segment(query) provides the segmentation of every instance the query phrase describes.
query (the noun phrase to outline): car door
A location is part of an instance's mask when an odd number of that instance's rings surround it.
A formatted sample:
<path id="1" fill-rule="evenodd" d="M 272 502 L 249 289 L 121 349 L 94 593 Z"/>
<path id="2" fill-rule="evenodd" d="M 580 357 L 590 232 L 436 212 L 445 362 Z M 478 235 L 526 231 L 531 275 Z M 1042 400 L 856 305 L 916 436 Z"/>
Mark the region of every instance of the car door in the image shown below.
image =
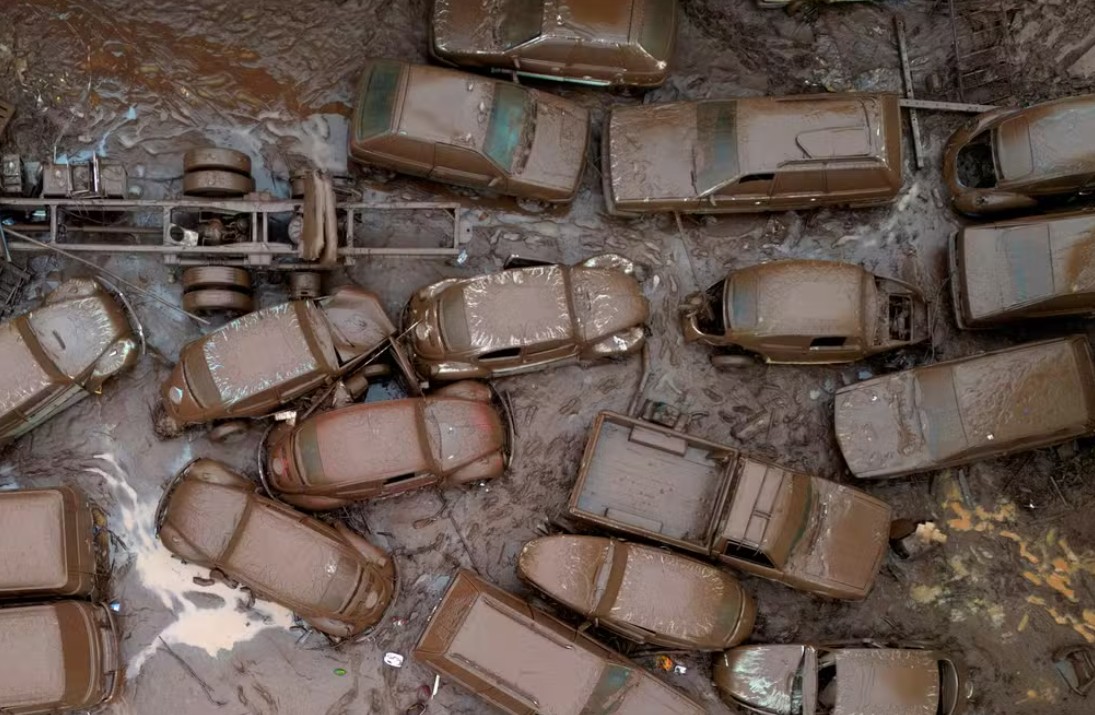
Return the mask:
<path id="1" fill-rule="evenodd" d="M 510 53 L 513 58 L 515 68 L 520 74 L 553 78 L 557 78 L 569 65 L 571 60 L 572 44 L 559 38 L 547 37 L 540 37 L 515 49 Z"/>
<path id="2" fill-rule="evenodd" d="M 436 144 L 434 156 L 435 164 L 429 178 L 437 181 L 476 188 L 502 187 L 501 171 L 492 163 L 476 151 L 468 148 L 445 144 Z"/>
<path id="3" fill-rule="evenodd" d="M 765 211 L 769 207 L 774 186 L 775 173 L 759 173 L 742 176 L 716 190 L 709 197 L 710 205 L 716 210 L 739 211 Z"/>
<path id="4" fill-rule="evenodd" d="M 373 139 L 364 144 L 365 158 L 372 163 L 415 176 L 429 177 L 435 163 L 435 147 L 433 143 L 419 140 L 410 137 L 392 134 Z"/>
<path id="5" fill-rule="evenodd" d="M 827 177 L 824 165 L 818 162 L 802 162 L 782 165 L 775 175 L 770 206 L 771 210 L 785 210 L 808 209 L 820 205 L 825 201 L 827 192 Z"/>

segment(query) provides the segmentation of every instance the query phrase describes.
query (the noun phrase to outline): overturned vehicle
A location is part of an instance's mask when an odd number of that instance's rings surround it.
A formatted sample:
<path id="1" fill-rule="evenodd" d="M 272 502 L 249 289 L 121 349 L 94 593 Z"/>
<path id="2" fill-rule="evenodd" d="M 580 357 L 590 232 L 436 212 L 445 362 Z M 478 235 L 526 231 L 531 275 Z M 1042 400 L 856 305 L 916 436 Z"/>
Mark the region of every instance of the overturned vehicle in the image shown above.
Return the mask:
<path id="1" fill-rule="evenodd" d="M 247 314 L 184 346 L 174 369 L 162 388 L 163 414 L 158 422 L 163 434 L 176 434 L 185 426 L 232 419 L 232 423 L 219 425 L 214 438 L 225 438 L 245 427 L 239 420 L 267 416 L 298 399 L 355 371 L 387 348 L 391 350 L 397 367 L 408 365 L 394 339 L 395 328 L 375 295 L 357 287 L 343 286 L 324 298 L 292 301 Z M 417 384 L 412 376 L 408 384 Z"/>

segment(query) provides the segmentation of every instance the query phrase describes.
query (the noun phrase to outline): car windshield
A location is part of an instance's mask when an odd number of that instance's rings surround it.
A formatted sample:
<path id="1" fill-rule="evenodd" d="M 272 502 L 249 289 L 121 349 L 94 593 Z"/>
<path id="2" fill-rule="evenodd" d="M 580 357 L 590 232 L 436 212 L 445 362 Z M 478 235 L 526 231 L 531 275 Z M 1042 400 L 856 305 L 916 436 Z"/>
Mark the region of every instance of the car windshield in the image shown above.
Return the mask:
<path id="1" fill-rule="evenodd" d="M 484 148 L 484 152 L 496 163 L 506 171 L 517 171 L 523 151 L 519 151 L 530 137 L 535 111 L 535 105 L 528 93 L 519 86 L 500 82 L 495 85 L 495 91 Z"/>
<path id="2" fill-rule="evenodd" d="M 370 69 L 362 80 L 358 104 L 355 115 L 355 135 L 358 140 L 369 138 L 387 132 L 391 127 L 402 68 L 398 62 L 378 61 L 373 63 Z"/>
<path id="3" fill-rule="evenodd" d="M 675 0 L 646 0 L 642 24 L 638 38 L 640 46 L 653 57 L 660 60 L 667 60 L 672 43 L 675 27 L 673 20 Z"/>
<path id="4" fill-rule="evenodd" d="M 706 195 L 732 181 L 740 174 L 740 170 L 736 132 L 736 103 L 731 101 L 701 103 L 697 109 L 697 143 L 694 152 L 694 187 L 698 194 Z"/>
<path id="5" fill-rule="evenodd" d="M 508 0 L 503 11 L 501 19 L 497 24 L 501 46 L 505 49 L 511 49 L 538 37 L 541 33 L 544 5 L 544 0 Z"/>

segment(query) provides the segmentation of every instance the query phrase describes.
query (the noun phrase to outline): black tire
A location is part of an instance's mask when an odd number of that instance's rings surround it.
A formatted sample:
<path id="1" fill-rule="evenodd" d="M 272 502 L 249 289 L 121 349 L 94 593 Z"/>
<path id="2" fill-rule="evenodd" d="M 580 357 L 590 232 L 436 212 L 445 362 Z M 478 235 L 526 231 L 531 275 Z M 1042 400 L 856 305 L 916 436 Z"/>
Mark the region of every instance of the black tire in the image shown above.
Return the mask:
<path id="1" fill-rule="evenodd" d="M 240 420 L 231 420 L 233 421 L 223 422 L 218 424 L 211 429 L 209 433 L 209 438 L 212 442 L 220 444 L 230 444 L 239 440 L 248 430 L 249 426 L 247 422 Z"/>
<path id="2" fill-rule="evenodd" d="M 728 355 L 713 355 L 710 359 L 712 365 L 717 369 L 729 369 L 753 366 L 758 362 L 752 357 L 748 355 L 730 354 Z"/>

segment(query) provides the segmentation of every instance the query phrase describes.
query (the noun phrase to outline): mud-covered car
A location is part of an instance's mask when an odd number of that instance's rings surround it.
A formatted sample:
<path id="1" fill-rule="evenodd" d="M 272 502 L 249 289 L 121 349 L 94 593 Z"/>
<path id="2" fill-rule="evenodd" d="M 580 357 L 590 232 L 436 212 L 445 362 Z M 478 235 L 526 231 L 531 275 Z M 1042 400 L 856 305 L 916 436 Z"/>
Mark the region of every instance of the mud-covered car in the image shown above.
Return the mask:
<path id="1" fill-rule="evenodd" d="M 587 523 L 715 559 L 739 570 L 820 595 L 853 601 L 867 597 L 887 552 L 892 512 L 887 504 L 859 490 L 750 457 L 737 450 L 652 423 L 604 411 L 595 419 L 568 505 L 568 515 Z"/>
<path id="2" fill-rule="evenodd" d="M 399 350 L 392 340 L 396 330 L 374 293 L 346 285 L 325 298 L 292 301 L 247 314 L 184 346 L 174 369 L 162 387 L 162 402 L 165 414 L 164 431 L 170 433 L 186 426 L 227 419 L 263 417 L 354 370 L 368 357 L 387 346 Z"/>
<path id="3" fill-rule="evenodd" d="M 767 715 L 958 715 L 965 711 L 971 692 L 966 669 L 962 661 L 947 653 L 911 647 L 886 647 L 864 644 L 855 646 L 773 645 L 749 645 L 731 649 L 716 659 L 712 677 L 717 689 L 726 703 Z"/>
<path id="4" fill-rule="evenodd" d="M 186 562 L 218 570 L 249 588 L 258 598 L 270 600 L 290 608 L 315 629 L 335 637 L 350 637 L 378 624 L 390 604 L 395 588 L 395 568 L 389 555 L 340 523 L 333 527 L 259 494 L 255 484 L 217 461 L 200 458 L 186 466 L 164 492 L 156 516 L 157 534 L 167 549 Z"/>
<path id="5" fill-rule="evenodd" d="M 957 325 L 965 329 L 986 328 L 1017 320 L 1073 315 L 1092 315 L 1095 311 L 1095 213 L 1070 213 L 1051 216 L 1036 216 L 996 223 L 965 227 L 954 236 L 950 248 L 950 281 Z"/>
<path id="6" fill-rule="evenodd" d="M 431 20 L 431 54 L 439 60 L 462 66 L 510 71 L 529 77 L 564 80 L 598 86 L 617 85 L 650 87 L 660 85 L 666 78 L 675 40 L 677 0 L 610 0 L 557 2 L 552 0 L 504 0 L 500 3 L 487 5 L 477 0 L 435 0 Z"/>
<path id="7" fill-rule="evenodd" d="M 125 309 L 94 279 L 79 278 L 66 281 L 48 295 L 40 307 L 0 325 L 0 415 L 0 444 L 10 441 L 91 394 L 98 394 L 106 381 L 134 364 L 139 354 L 139 345 Z"/>
<path id="8" fill-rule="evenodd" d="M 838 390 L 834 398 L 836 438 L 850 470 L 858 478 L 882 478 L 938 469 L 1051 445 L 1095 433 L 1095 366 L 1090 345 L 1084 336 L 1037 342 L 912 369 L 856 383 Z"/>
<path id="9" fill-rule="evenodd" d="M 425 397 L 362 403 L 315 415 L 294 426 L 277 427 L 269 437 L 261 470 L 266 487 L 281 500 L 305 509 L 332 509 L 360 500 L 388 496 L 435 484 L 460 485 L 500 477 L 505 470 L 510 446 L 508 422 L 501 413 L 505 409 L 487 384 L 464 380 L 447 386 Z"/>
<path id="10" fill-rule="evenodd" d="M 817 364 L 850 362 L 929 339 L 928 306 L 919 291 L 903 281 L 877 276 L 854 264 L 809 260 L 788 260 L 757 265 L 734 271 L 706 291 L 689 296 L 682 306 L 682 329 L 686 342 L 697 342 L 730 349 L 711 358 L 714 365 L 727 367 L 755 362 L 752 356 L 773 364 Z"/>
<path id="11" fill-rule="evenodd" d="M 622 216 L 663 211 L 698 213 L 732 213 L 806 209 L 828 206 L 864 207 L 888 204 L 895 199 L 903 185 L 901 154 L 901 116 L 897 96 L 885 94 L 831 94 L 699 101 L 637 106 L 615 106 L 607 113 L 602 143 L 602 172 L 608 212 Z"/>
<path id="12" fill-rule="evenodd" d="M 704 709 L 698 703 L 634 663 L 581 632 L 468 571 L 459 571 L 434 613 L 414 651 L 415 659 L 508 714 L 590 715 L 608 713 L 615 715 L 703 715 Z"/>
<path id="13" fill-rule="evenodd" d="M 365 68 L 358 88 L 349 134 L 349 154 L 355 161 L 437 181 L 548 202 L 567 202 L 573 199 L 582 176 L 589 137 L 589 117 L 586 109 L 559 97 L 511 83 L 448 69 L 386 60 L 373 60 Z"/>
<path id="14" fill-rule="evenodd" d="M 1095 189 L 1095 95 L 1085 95 L 1052 101 L 1023 109 L 1015 108 L 994 110 L 973 118 L 950 138 L 944 154 L 944 177 L 957 211 L 974 216 L 1036 208 L 1042 203 L 1072 199 Z"/>
<path id="15" fill-rule="evenodd" d="M 713 566 L 663 549 L 598 536 L 555 535 L 536 539 L 526 544 L 519 555 L 517 574 L 542 592 L 595 623 L 638 643 L 697 650 L 724 650 L 745 641 L 752 632 L 756 611 L 755 603 L 733 576 Z"/>
<path id="16" fill-rule="evenodd" d="M 62 486 L 45 489 L 23 489 L 0 492 L 0 522 L 3 526 L 3 537 L 0 541 L 0 598 L 47 597 L 88 597 L 94 591 L 98 560 L 95 519 L 92 508 L 83 495 L 69 487 Z"/>
<path id="17" fill-rule="evenodd" d="M 65 600 L 48 604 L 0 608 L 0 711 L 6 715 L 51 715 L 55 713 L 92 709 L 112 699 L 121 689 L 123 674 L 119 640 L 111 613 L 105 605 Z"/>
<path id="18" fill-rule="evenodd" d="M 649 306 L 635 277 L 637 266 L 624 257 L 605 253 L 573 266 L 553 264 L 533 265 L 470 278 L 445 280 L 418 290 L 410 300 L 403 320 L 418 371 L 430 379 L 447 380 L 500 377 L 569 362 L 627 356 L 640 350 L 645 340 L 644 324 L 649 315 Z"/>

